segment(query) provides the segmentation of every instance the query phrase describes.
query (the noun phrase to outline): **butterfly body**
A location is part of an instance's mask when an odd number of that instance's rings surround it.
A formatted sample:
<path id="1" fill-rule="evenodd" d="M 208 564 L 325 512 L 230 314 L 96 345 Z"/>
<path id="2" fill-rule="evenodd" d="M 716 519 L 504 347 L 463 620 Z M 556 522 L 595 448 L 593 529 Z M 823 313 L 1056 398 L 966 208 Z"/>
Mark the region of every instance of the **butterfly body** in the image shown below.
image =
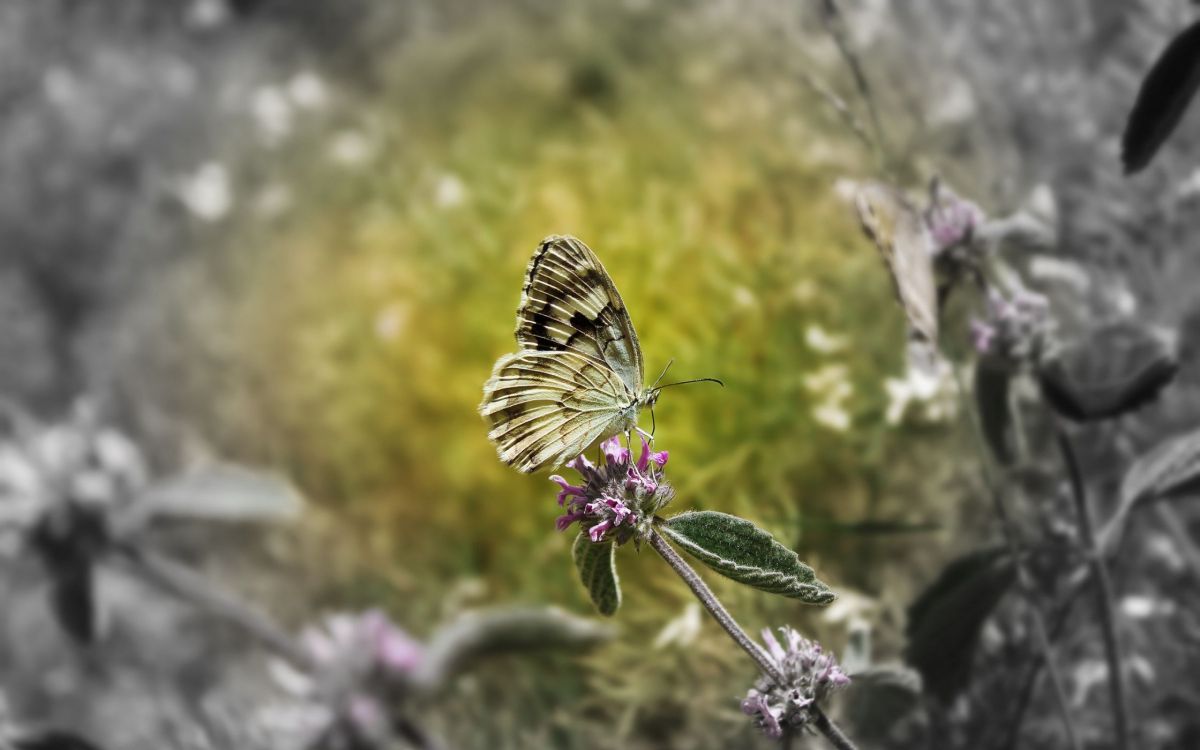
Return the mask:
<path id="1" fill-rule="evenodd" d="M 658 390 L 645 388 L 642 354 L 637 336 L 619 293 L 597 257 L 582 241 L 566 236 L 550 236 L 540 244 L 528 266 L 517 316 L 516 337 L 520 351 L 499 358 L 485 387 L 479 410 L 490 426 L 488 437 L 495 443 L 500 460 L 526 473 L 573 459 L 594 441 L 636 428 L 639 410 L 654 404 Z"/>

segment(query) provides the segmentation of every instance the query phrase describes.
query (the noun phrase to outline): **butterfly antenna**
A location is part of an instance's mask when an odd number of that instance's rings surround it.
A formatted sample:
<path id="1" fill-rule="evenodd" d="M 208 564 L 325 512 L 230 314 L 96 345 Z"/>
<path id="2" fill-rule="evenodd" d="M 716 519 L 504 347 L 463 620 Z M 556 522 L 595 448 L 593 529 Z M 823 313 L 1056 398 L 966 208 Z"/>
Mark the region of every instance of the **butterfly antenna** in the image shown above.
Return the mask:
<path id="1" fill-rule="evenodd" d="M 703 382 L 712 382 L 724 387 L 723 381 L 715 378 L 698 378 L 696 379 L 692 379 L 670 383 L 654 388 L 654 390 L 659 391 L 665 388 L 679 385 Z"/>
<path id="2" fill-rule="evenodd" d="M 650 390 L 654 390 L 672 365 L 674 361 L 672 357 L 664 368 L 651 387 Z"/>

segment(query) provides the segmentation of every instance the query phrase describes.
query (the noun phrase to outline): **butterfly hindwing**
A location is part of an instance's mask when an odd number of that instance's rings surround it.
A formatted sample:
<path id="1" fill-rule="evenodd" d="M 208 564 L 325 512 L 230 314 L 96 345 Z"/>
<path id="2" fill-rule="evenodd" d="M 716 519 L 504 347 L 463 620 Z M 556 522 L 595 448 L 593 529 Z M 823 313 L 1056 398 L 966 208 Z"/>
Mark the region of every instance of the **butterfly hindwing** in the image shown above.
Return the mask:
<path id="1" fill-rule="evenodd" d="M 527 351 L 504 356 L 496 364 L 491 377 L 485 384 L 480 411 L 490 426 L 488 436 L 496 445 L 500 459 L 523 472 L 531 472 L 548 465 L 562 464 L 580 454 L 595 440 L 630 427 L 628 407 L 634 396 L 621 378 L 603 362 L 569 351 Z"/>
<path id="2" fill-rule="evenodd" d="M 540 244 L 528 266 L 518 313 L 516 337 L 522 349 L 541 351 L 568 351 L 606 364 L 634 394 L 640 393 L 644 379 L 642 355 L 637 336 L 620 294 L 594 252 L 582 242 L 572 237 L 550 236 Z"/>

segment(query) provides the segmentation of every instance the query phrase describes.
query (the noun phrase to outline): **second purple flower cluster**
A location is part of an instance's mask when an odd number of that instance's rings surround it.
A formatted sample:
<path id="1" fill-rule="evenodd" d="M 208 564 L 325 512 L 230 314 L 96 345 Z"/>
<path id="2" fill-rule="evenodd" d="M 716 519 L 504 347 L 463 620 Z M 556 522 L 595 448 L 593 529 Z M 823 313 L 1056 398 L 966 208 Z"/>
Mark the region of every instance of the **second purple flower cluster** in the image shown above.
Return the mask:
<path id="1" fill-rule="evenodd" d="M 823 702 L 831 692 L 848 684 L 851 680 L 842 670 L 832 654 L 823 650 L 819 644 L 803 637 L 789 626 L 780 629 L 787 646 L 782 646 L 769 629 L 764 629 L 763 638 L 770 655 L 779 667 L 787 683 L 780 685 L 763 675 L 749 692 L 742 704 L 744 714 L 754 717 L 760 729 L 771 738 L 780 739 L 786 731 L 799 730 L 812 719 L 812 706 Z"/>

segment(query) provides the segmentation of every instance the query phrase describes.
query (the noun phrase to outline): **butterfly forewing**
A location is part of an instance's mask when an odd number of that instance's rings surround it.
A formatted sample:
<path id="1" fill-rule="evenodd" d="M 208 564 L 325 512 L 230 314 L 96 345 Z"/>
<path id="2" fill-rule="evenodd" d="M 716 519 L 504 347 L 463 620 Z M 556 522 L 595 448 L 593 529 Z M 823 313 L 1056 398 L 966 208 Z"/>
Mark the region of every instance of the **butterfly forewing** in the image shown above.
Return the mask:
<path id="1" fill-rule="evenodd" d="M 868 183 L 859 188 L 856 198 L 856 208 L 864 231 L 878 247 L 891 275 L 895 292 L 908 320 L 910 339 L 914 340 L 915 346 L 910 346 L 910 362 L 914 357 L 914 349 L 926 349 L 917 358 L 928 360 L 937 359 L 935 350 L 938 339 L 938 298 L 932 258 L 932 240 L 920 214 L 900 193 L 882 184 Z M 923 362 L 920 369 L 925 369 L 929 362 Z"/>
<path id="2" fill-rule="evenodd" d="M 643 373 L 642 356 L 635 332 L 620 295 L 595 254 L 581 242 L 571 237 L 550 237 L 540 245 L 528 267 L 518 314 L 516 337 L 522 351 L 500 358 L 485 386 L 480 411 L 490 426 L 489 437 L 496 445 L 501 460 L 525 473 L 566 462 L 583 452 L 594 441 L 634 427 L 637 404 L 642 395 Z"/>
<path id="3" fill-rule="evenodd" d="M 636 333 L 622 299 L 610 277 L 593 251 L 580 241 L 572 237 L 552 236 L 542 242 L 529 264 L 518 313 L 516 336 L 521 348 L 542 351 L 570 351 L 606 363 L 634 394 L 641 391 L 644 378 L 642 355 Z"/>

